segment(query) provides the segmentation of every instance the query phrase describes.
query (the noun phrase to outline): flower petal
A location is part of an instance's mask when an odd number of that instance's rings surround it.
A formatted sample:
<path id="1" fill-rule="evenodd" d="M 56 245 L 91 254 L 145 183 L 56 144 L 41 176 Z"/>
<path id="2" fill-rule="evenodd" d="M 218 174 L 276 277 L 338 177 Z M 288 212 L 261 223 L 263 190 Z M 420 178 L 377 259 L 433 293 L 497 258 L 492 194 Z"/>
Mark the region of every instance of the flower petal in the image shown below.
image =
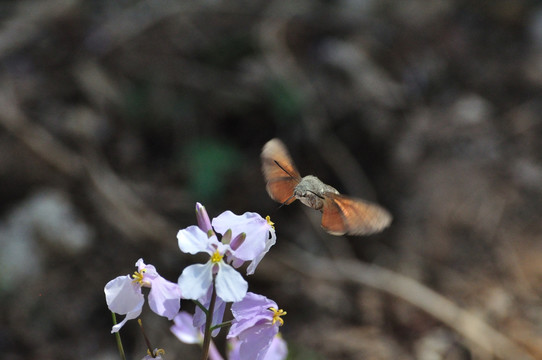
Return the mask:
<path id="1" fill-rule="evenodd" d="M 172 325 L 170 329 L 177 338 L 184 343 L 191 344 L 197 344 L 202 343 L 203 339 L 203 335 L 200 330 L 193 325 L 193 317 L 188 313 L 182 310 L 174 319 L 174 325 Z"/>
<path id="2" fill-rule="evenodd" d="M 108 282 L 104 289 L 107 304 L 109 309 L 113 312 L 123 315 L 136 310 L 137 309 L 141 310 L 144 302 L 144 297 L 139 286 L 133 283 L 133 279 L 128 275 L 120 276 Z"/>
<path id="3" fill-rule="evenodd" d="M 179 278 L 178 283 L 180 287 L 183 298 L 188 299 L 196 300 L 204 296 L 209 288 L 212 284 L 212 271 L 213 265 L 210 261 L 205 264 L 197 264 L 191 265 L 185 268 Z"/>
<path id="4" fill-rule="evenodd" d="M 213 315 L 212 322 L 212 326 L 222 323 L 225 310 L 226 304 L 219 296 L 216 299 Z M 194 313 L 193 322 L 193 326 L 198 327 L 203 333 L 206 320 L 206 316 L 199 306 L 197 306 Z M 208 309 L 210 305 L 212 287 L 210 287 L 205 296 L 197 300 L 204 306 L 204 307 Z M 213 330 L 212 335 L 213 337 L 217 336 L 220 331 L 220 328 Z"/>
<path id="5" fill-rule="evenodd" d="M 218 232 L 222 234 L 230 228 L 232 231 L 232 239 L 238 236 L 242 233 L 246 233 L 246 238 L 237 249 L 234 249 L 236 257 L 246 261 L 252 260 L 264 251 L 269 232 L 271 228 L 267 221 L 258 214 L 253 212 L 247 212 L 242 215 L 236 215 L 230 211 L 226 211 L 212 220 L 212 225 Z"/>
<path id="6" fill-rule="evenodd" d="M 240 301 L 233 304 L 231 308 L 232 313 L 236 320 L 258 317 L 272 318 L 272 314 L 267 310 L 271 307 L 278 308 L 277 304 L 273 301 L 262 295 L 256 294 L 251 292 L 247 292 L 245 297 Z"/>
<path id="7" fill-rule="evenodd" d="M 273 312 L 268 309 L 271 307 L 278 308 L 277 304 L 264 296 L 249 292 L 248 292 L 242 300 L 233 304 L 231 308 L 232 313 L 235 319 L 232 324 L 227 337 L 230 338 L 238 336 L 243 332 L 248 331 L 252 328 L 261 324 L 267 324 L 267 326 L 276 326 L 272 324 Z"/>
<path id="8" fill-rule="evenodd" d="M 266 240 L 265 244 L 265 248 L 263 252 L 259 253 L 249 265 L 247 268 L 247 275 L 251 275 L 254 273 L 257 266 L 270 249 L 276 242 L 276 235 L 274 230 L 273 229 L 269 232 L 271 232 L 271 237 Z"/>
<path id="9" fill-rule="evenodd" d="M 143 300 L 140 307 L 139 307 L 133 311 L 128 312 L 123 320 L 119 323 L 113 326 L 111 332 L 112 333 L 118 332 L 125 324 L 128 320 L 134 319 L 138 317 L 141 313 L 144 300 Z"/>
<path id="10" fill-rule="evenodd" d="M 148 296 L 149 307 L 157 314 L 166 317 L 171 320 L 176 316 L 180 308 L 181 291 L 179 285 L 169 281 L 158 275 L 154 280 L 152 280 L 150 292 Z"/>
<path id="11" fill-rule="evenodd" d="M 199 228 L 204 232 L 207 233 L 211 230 L 212 230 L 211 222 L 204 206 L 198 202 L 196 204 L 196 215 Z"/>
<path id="12" fill-rule="evenodd" d="M 269 348 L 274 337 L 278 332 L 278 328 L 274 326 L 272 328 L 266 324 L 260 324 L 246 331 L 239 336 L 241 343 L 239 351 L 239 360 L 263 360 Z"/>
<path id="13" fill-rule="evenodd" d="M 287 345 L 285 341 L 282 337 L 280 333 L 275 335 L 266 354 L 265 355 L 264 360 L 283 360 L 287 358 L 288 352 Z"/>
<path id="14" fill-rule="evenodd" d="M 206 233 L 202 231 L 199 227 L 194 225 L 187 228 L 179 230 L 177 236 L 179 248 L 186 253 L 195 254 L 201 252 L 207 252 L 211 254 L 213 253 L 209 246 L 210 241 Z M 217 237 L 213 236 L 215 238 Z"/>
<path id="15" fill-rule="evenodd" d="M 219 266 L 219 270 L 216 276 L 216 280 L 215 285 L 218 297 L 219 297 L 226 302 L 231 302 L 240 301 L 246 294 L 248 288 L 248 284 L 238 272 L 230 265 L 223 263 L 218 263 Z"/>
<path id="16" fill-rule="evenodd" d="M 159 276 L 154 266 L 149 264 L 149 265 L 145 264 L 142 258 L 140 258 L 136 263 L 135 265 L 137 266 L 139 273 L 143 270 L 145 270 L 143 277 L 144 281 L 145 282 L 149 282 L 153 279 Z"/>
<path id="17" fill-rule="evenodd" d="M 239 354 L 241 342 L 235 337 L 234 338 L 228 339 L 228 354 L 228 359 L 231 360 L 240 360 L 240 356 Z"/>

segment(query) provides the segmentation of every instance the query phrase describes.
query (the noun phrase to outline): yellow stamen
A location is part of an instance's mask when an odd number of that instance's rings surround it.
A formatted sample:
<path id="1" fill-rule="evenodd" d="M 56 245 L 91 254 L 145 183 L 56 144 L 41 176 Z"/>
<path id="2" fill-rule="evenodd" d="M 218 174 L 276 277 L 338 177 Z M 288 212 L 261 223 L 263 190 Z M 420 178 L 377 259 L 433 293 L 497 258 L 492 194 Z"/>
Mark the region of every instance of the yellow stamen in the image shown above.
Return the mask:
<path id="1" fill-rule="evenodd" d="M 266 218 L 267 223 L 274 229 L 275 229 L 274 227 L 274 223 L 271 220 L 269 215 L 267 215 Z"/>
<path id="2" fill-rule="evenodd" d="M 139 285 L 143 285 L 145 284 L 143 280 L 146 269 L 143 269 L 138 272 L 136 270 L 132 276 L 133 280 L 133 283 L 138 283 Z"/>
<path id="3" fill-rule="evenodd" d="M 217 251 L 219 250 L 215 250 L 215 253 L 212 255 L 211 260 L 212 263 L 218 263 L 222 260 L 223 256 Z"/>
<path id="4" fill-rule="evenodd" d="M 284 320 L 280 317 L 287 314 L 288 313 L 281 309 L 277 309 L 273 307 L 269 307 L 271 308 L 267 309 L 273 312 L 272 326 L 273 325 L 278 321 L 280 324 L 280 326 L 284 325 Z"/>
<path id="5" fill-rule="evenodd" d="M 153 350 L 153 354 L 150 353 L 152 352 L 148 349 L 147 348 L 147 353 L 148 355 L 153 357 L 153 358 L 158 356 L 159 355 L 163 355 L 165 354 L 165 350 L 163 349 L 157 349 Z"/>

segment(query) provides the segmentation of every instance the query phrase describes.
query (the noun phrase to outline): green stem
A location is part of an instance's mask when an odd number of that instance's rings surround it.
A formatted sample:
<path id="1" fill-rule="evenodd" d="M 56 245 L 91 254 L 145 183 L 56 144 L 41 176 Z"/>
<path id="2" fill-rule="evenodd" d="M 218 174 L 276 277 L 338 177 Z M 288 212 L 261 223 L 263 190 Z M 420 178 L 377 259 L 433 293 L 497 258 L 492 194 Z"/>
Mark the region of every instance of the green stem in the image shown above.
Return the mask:
<path id="1" fill-rule="evenodd" d="M 203 311 L 206 316 L 208 315 L 208 310 L 203 306 L 205 305 L 201 304 L 198 300 L 193 300 L 194 303 Z"/>
<path id="2" fill-rule="evenodd" d="M 232 321 L 233 320 L 228 320 L 230 321 L 226 321 L 220 324 L 218 324 L 214 326 L 211 327 L 211 332 L 215 330 L 216 329 L 226 327 L 231 325 Z"/>
<path id="3" fill-rule="evenodd" d="M 209 350 L 211 342 L 211 338 L 212 330 L 211 331 L 212 323 L 212 319 L 217 296 L 215 286 L 215 278 L 213 275 L 213 285 L 210 304 L 206 318 L 204 337 L 202 348 L 202 353 L 201 360 L 207 360 L 209 355 Z"/>
<path id="4" fill-rule="evenodd" d="M 115 334 L 116 341 L 120 356 L 122 360 L 126 360 L 126 358 L 123 347 L 119 332 L 117 331 Z M 112 317 L 114 326 L 115 325 L 117 325 L 117 323 L 116 316 L 114 312 L 112 312 Z"/>

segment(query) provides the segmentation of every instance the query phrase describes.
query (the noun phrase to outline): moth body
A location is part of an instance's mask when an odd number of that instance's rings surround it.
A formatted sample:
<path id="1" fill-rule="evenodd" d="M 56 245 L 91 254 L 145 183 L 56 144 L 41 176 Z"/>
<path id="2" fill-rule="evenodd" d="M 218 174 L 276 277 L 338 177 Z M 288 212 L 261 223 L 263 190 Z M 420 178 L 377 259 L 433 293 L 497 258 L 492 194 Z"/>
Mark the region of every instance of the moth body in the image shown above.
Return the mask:
<path id="1" fill-rule="evenodd" d="M 339 192 L 334 188 L 324 183 L 315 176 L 309 175 L 302 178 L 300 182 L 295 186 L 294 190 L 293 195 L 305 205 L 317 210 L 321 210 L 324 206 L 326 194 L 332 193 L 339 194 Z"/>

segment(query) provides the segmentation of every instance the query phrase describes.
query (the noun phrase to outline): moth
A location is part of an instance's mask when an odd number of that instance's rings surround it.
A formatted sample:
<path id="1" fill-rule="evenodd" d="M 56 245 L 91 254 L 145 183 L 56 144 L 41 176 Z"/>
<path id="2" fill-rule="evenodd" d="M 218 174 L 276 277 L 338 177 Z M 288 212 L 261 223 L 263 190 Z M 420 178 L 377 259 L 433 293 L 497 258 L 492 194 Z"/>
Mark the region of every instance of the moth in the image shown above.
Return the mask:
<path id="1" fill-rule="evenodd" d="M 266 182 L 266 190 L 272 199 L 284 205 L 288 205 L 297 199 L 307 206 L 322 212 L 321 226 L 329 233 L 335 235 L 367 235 L 376 233 L 381 231 L 391 223 L 392 217 L 388 211 L 376 204 L 357 198 L 342 195 L 333 187 L 324 183 L 315 176 L 311 175 L 301 177 L 292 160 L 284 143 L 276 138 L 267 142 L 264 146 L 261 153 L 262 169 Z"/>

